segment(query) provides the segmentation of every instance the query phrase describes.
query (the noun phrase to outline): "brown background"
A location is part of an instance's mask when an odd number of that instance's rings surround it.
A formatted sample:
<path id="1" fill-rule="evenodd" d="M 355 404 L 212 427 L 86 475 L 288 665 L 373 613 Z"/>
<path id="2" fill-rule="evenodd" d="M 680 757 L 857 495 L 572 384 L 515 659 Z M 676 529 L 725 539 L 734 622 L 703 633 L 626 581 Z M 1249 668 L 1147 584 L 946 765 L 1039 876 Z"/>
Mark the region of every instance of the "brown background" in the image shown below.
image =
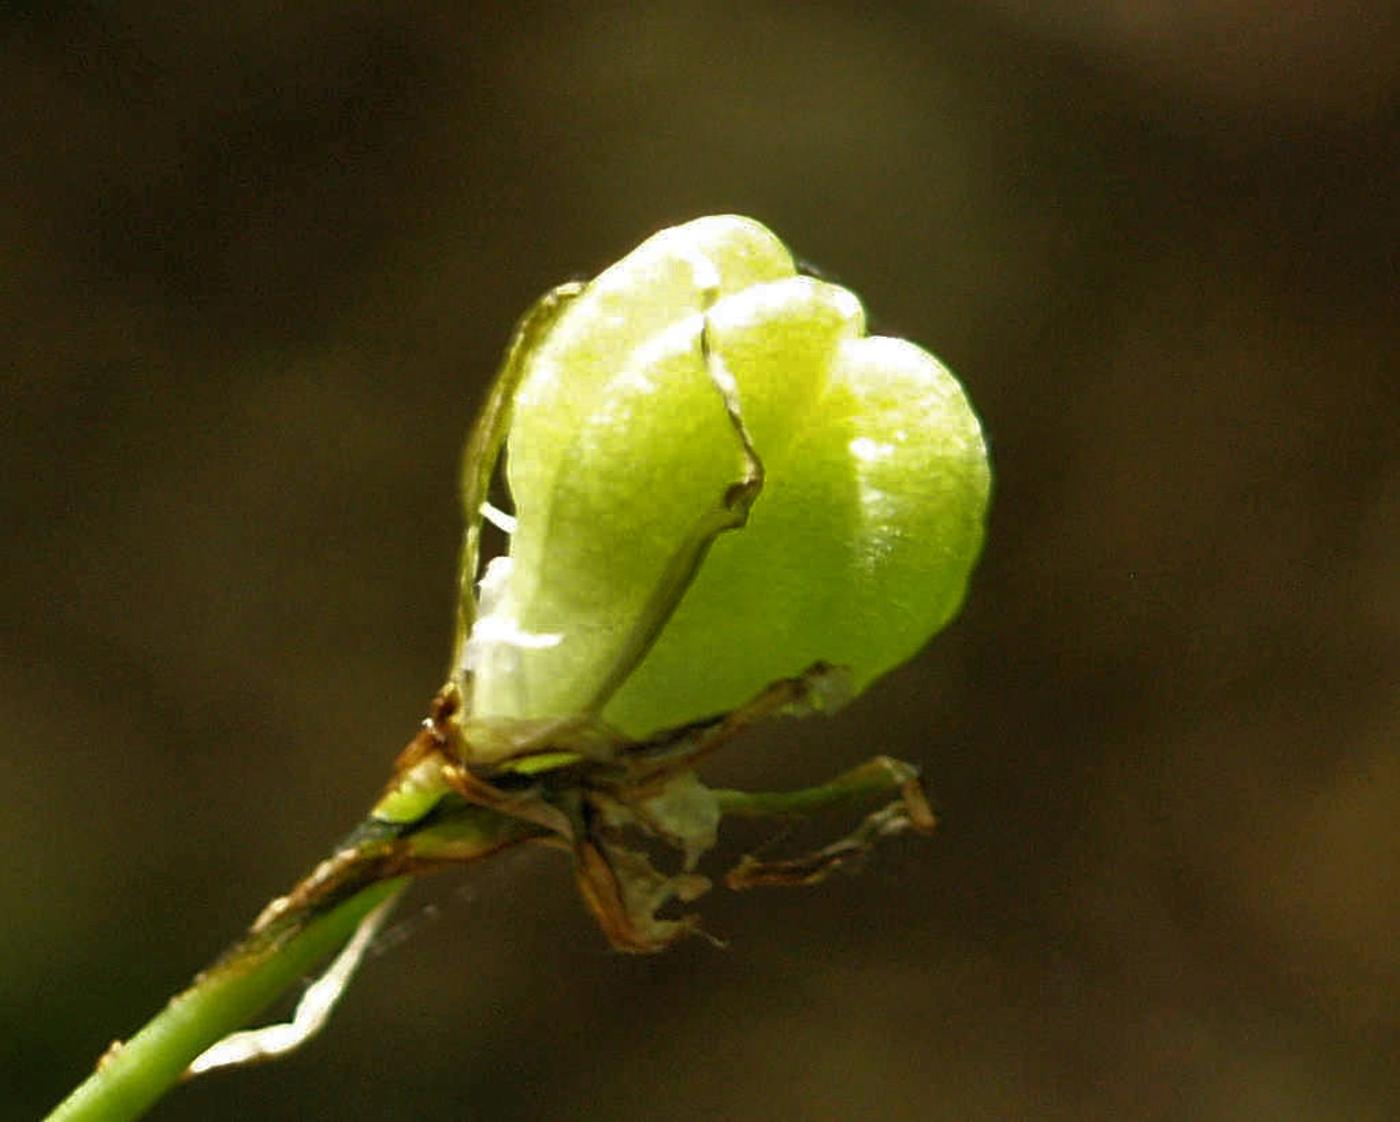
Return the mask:
<path id="1" fill-rule="evenodd" d="M 554 855 L 525 853 L 419 892 L 400 940 L 369 964 L 324 1038 L 289 1062 L 180 1089 L 159 1119 L 1030 1119 L 1387 1120 L 1400 1116 L 1400 717 L 1400 457 L 1396 457 L 1398 17 L 1384 4 L 972 0 L 874 16 L 854 5 L 578 6 L 511 13 L 473 5 L 199 5 L 15 4 L 0 8 L 0 355 L 4 390 L 0 784 L 0 1114 L 33 1118 L 62 1094 L 113 1036 L 129 1033 L 360 814 L 442 675 L 458 527 L 453 476 L 462 434 L 515 315 L 548 284 L 600 268 L 657 227 L 712 211 L 750 212 L 865 297 L 878 326 L 925 342 L 961 373 L 990 430 L 998 487 L 986 557 L 957 626 L 839 719 L 764 729 L 718 764 L 721 779 L 791 785 L 882 750 L 923 763 L 947 825 L 936 841 L 891 847 L 860 876 L 808 892 L 712 898 L 706 916 L 729 950 L 697 942 L 648 960 L 606 953 Z"/>

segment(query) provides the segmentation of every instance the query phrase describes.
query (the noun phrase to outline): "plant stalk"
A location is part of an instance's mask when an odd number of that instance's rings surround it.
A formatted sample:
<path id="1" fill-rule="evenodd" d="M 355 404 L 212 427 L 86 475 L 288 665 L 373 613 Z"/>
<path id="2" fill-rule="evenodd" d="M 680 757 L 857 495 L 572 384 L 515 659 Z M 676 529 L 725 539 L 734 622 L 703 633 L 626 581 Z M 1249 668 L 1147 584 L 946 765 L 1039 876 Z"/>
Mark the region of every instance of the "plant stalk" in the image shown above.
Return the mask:
<path id="1" fill-rule="evenodd" d="M 292 939 L 247 951 L 237 947 L 217 965 L 202 974 L 132 1038 L 108 1051 L 91 1075 L 50 1114 L 47 1122 L 122 1122 L 139 1117 L 179 1081 L 194 1058 L 232 1032 L 243 1027 L 306 974 L 313 971 L 348 940 L 362 920 L 377 906 L 403 890 L 409 881 L 406 877 L 372 885 L 309 924 Z"/>
<path id="2" fill-rule="evenodd" d="M 416 875 L 482 858 L 537 835 L 538 829 L 493 812 L 448 799 L 420 822 L 396 827 L 371 818 L 286 896 L 268 906 L 243 939 L 203 972 L 130 1039 L 113 1045 L 86 1079 L 50 1113 L 45 1122 L 128 1122 L 141 1116 L 185 1076 L 192 1062 L 215 1044 L 244 1026 L 343 947 L 373 910 L 401 894 Z"/>

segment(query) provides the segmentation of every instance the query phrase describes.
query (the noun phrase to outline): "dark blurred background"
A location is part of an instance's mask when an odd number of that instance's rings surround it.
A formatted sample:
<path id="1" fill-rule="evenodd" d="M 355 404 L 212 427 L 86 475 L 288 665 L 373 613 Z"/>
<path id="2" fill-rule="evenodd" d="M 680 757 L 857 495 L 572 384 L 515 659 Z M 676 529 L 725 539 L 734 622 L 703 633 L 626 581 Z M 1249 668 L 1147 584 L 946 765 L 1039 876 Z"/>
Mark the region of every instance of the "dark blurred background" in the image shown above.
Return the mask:
<path id="1" fill-rule="evenodd" d="M 652 959 L 609 954 L 555 854 L 525 852 L 422 887 L 322 1038 L 286 1063 L 195 1082 L 158 1107 L 159 1119 L 986 1119 L 1390 1120 L 1400 1115 L 1400 490 L 1397 287 L 1400 18 L 1391 3 L 965 0 L 905 10 L 848 5 L 580 6 L 5 4 L 0 10 L 0 367 L 3 371 L 3 636 L 0 640 L 0 1077 L 7 1116 L 38 1117 L 115 1037 L 129 1034 L 362 813 L 444 673 L 458 533 L 454 475 L 463 433 L 516 315 L 549 284 L 598 270 L 658 227 L 713 211 L 750 213 L 865 297 L 877 328 L 921 340 L 961 374 L 989 429 L 998 484 L 987 550 L 964 615 L 929 650 L 838 718 L 761 729 L 712 769 L 720 781 L 793 786 L 883 750 L 921 763 L 946 822 L 939 837 L 885 848 L 859 877 L 791 893 L 711 896 L 704 912 L 726 951 L 698 940 Z M 732 837 L 726 853 L 774 840 L 755 829 Z"/>

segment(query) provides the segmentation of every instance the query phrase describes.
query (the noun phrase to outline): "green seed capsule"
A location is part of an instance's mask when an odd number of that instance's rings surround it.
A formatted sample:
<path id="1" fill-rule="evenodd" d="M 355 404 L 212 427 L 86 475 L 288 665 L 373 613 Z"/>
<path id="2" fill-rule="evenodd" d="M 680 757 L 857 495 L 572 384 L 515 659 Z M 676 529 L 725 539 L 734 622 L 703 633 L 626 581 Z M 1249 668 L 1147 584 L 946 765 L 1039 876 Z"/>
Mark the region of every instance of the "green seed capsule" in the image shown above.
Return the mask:
<path id="1" fill-rule="evenodd" d="M 719 215 L 660 232 L 595 279 L 515 354 L 519 382 L 508 405 L 507 472 L 516 515 L 507 558 L 489 566 L 457 671 L 468 687 L 472 717 L 542 719 L 592 714 L 633 739 L 729 711 L 777 680 L 821 662 L 846 667 L 855 692 L 914 654 L 956 612 L 981 544 L 990 477 L 981 429 L 958 382 L 938 361 L 908 341 L 866 335 L 859 299 L 841 287 L 796 274 L 789 252 L 768 230 L 750 219 Z"/>

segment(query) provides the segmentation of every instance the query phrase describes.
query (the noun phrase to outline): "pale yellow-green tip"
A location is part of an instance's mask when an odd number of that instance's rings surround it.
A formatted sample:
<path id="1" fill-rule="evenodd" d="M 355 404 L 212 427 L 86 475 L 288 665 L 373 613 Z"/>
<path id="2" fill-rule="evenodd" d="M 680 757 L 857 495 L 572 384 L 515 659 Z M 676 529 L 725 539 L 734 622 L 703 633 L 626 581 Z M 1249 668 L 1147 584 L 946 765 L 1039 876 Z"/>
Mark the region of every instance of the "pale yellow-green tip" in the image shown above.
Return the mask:
<path id="1" fill-rule="evenodd" d="M 524 358 L 507 445 L 508 480 L 517 518 L 507 561 L 488 570 L 469 653 L 474 717 L 567 717 L 599 705 L 603 719 L 634 738 L 731 710 L 773 682 L 822 661 L 848 667 L 856 691 L 909 658 L 957 612 L 981 545 L 991 475 L 980 425 L 955 377 L 914 343 L 866 334 L 861 302 L 844 288 L 797 274 L 789 251 L 770 231 L 751 219 L 716 215 L 662 231 L 594 279 Z M 718 535 L 654 642 L 618 685 L 615 672 L 685 542 L 747 470 L 741 436 L 725 404 L 725 384 L 764 468 L 764 480 L 745 526 Z"/>

